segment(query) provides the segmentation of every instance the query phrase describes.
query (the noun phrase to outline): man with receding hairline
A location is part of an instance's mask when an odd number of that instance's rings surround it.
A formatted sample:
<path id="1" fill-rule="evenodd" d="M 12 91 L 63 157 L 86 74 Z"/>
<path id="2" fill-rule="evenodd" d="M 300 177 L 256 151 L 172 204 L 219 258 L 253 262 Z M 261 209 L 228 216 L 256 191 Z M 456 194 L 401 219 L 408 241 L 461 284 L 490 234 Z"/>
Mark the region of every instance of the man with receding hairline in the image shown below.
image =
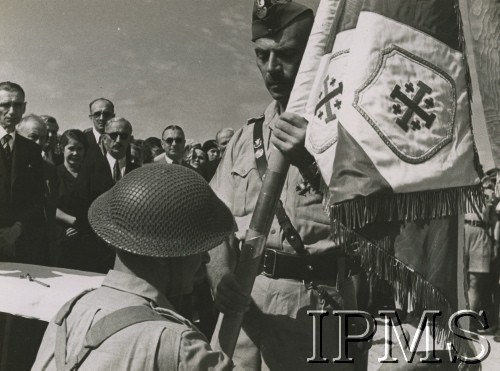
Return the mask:
<path id="1" fill-rule="evenodd" d="M 21 86 L 12 82 L 0 82 L 0 261 L 4 261 L 41 265 L 48 264 L 48 246 L 47 225 L 45 215 L 44 182 L 43 164 L 40 146 L 16 132 L 16 126 L 21 120 L 26 109 L 25 94 Z M 19 317 L 11 317 L 11 327 L 13 331 L 3 344 L 2 364 L 5 369 L 29 369 L 34 359 L 33 355 L 43 334 L 44 324 Z"/>
<path id="2" fill-rule="evenodd" d="M 99 151 L 105 157 L 105 151 L 102 135 L 104 132 L 105 126 L 108 120 L 115 117 L 114 104 L 109 100 L 105 98 L 97 98 L 90 103 L 89 106 L 90 112 L 89 117 L 93 124 L 93 127 L 84 131 L 87 143 L 87 152 L 92 151 Z"/>
<path id="3" fill-rule="evenodd" d="M 186 142 L 185 135 L 183 130 L 180 126 L 174 125 L 169 125 L 163 130 L 162 135 L 162 146 L 165 152 L 165 153 L 157 156 L 154 160 L 154 162 L 160 162 L 164 161 L 170 164 L 184 164 L 183 159 L 185 151 L 185 146 Z"/>
<path id="4" fill-rule="evenodd" d="M 128 173 L 139 166 L 131 162 L 129 146 L 132 139 L 132 124 L 123 117 L 114 117 L 107 121 L 102 136 L 103 147 L 105 151 L 105 157 L 98 150 L 87 153 L 80 172 L 76 180 L 74 192 L 74 207 L 79 231 L 92 235 L 88 222 L 87 216 L 88 210 L 93 201 L 102 194 L 110 189 Z M 88 246 L 89 250 L 78 262 L 81 266 L 69 268 L 94 271 L 104 273 L 111 268 L 113 259 L 112 252 L 100 243 L 99 240 L 95 240 L 95 246 Z"/>
<path id="5" fill-rule="evenodd" d="M 228 144 L 230 140 L 234 134 L 234 129 L 230 128 L 223 128 L 218 131 L 216 135 L 216 141 L 218 145 L 220 150 L 221 156 L 223 155 Z"/>
<path id="6" fill-rule="evenodd" d="M 0 259 L 25 263 L 42 264 L 46 262 L 47 256 L 47 242 L 45 230 L 43 172 L 41 148 L 29 140 L 17 134 L 15 129 L 26 109 L 25 94 L 23 89 L 17 84 L 10 82 L 1 82 L 0 87 L 0 203 Z"/>

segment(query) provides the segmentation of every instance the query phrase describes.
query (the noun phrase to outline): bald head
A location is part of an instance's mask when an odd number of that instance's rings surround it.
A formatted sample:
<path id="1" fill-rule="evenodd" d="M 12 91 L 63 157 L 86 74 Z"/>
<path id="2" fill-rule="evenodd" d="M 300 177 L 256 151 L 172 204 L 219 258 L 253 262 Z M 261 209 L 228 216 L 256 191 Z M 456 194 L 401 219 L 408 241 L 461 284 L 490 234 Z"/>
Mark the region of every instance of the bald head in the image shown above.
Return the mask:
<path id="1" fill-rule="evenodd" d="M 40 117 L 36 115 L 27 115 L 19 123 L 16 128 L 18 133 L 24 137 L 34 142 L 43 148 L 47 140 L 47 129 L 44 120 Z"/>
<path id="2" fill-rule="evenodd" d="M 216 135 L 216 140 L 217 144 L 219 147 L 221 154 L 223 154 L 226 148 L 228 143 L 234 134 L 234 129 L 230 128 L 224 128 L 220 130 L 219 130 Z"/>

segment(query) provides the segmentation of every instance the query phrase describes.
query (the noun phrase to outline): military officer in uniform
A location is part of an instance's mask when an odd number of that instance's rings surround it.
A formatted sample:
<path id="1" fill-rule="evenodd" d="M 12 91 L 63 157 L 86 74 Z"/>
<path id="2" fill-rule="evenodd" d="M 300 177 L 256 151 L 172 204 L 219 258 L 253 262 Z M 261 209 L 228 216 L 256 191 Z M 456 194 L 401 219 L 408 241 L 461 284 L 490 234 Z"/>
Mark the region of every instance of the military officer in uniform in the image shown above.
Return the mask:
<path id="1" fill-rule="evenodd" d="M 267 89 L 273 100 L 261 116 L 249 120 L 247 125 L 238 130 L 231 139 L 211 184 L 214 191 L 226 204 L 234 215 L 238 228 L 234 237 L 212 251 L 208 270 L 215 295 L 215 303 L 223 313 L 247 311 L 233 357 L 237 370 L 318 370 L 323 369 L 352 370 L 353 364 L 332 364 L 331 359 L 339 353 L 334 338 L 338 338 L 336 320 L 332 316 L 323 318 L 323 347 L 323 356 L 330 359 L 329 363 L 308 363 L 307 358 L 313 355 L 313 321 L 306 311 L 316 309 L 356 309 L 356 302 L 349 274 L 349 263 L 330 234 L 329 220 L 322 207 L 322 196 L 318 191 L 319 177 L 312 156 L 303 148 L 307 123 L 303 118 L 285 111 L 314 19 L 312 10 L 300 4 L 286 1 L 256 1 L 253 14 L 252 33 L 257 64 Z M 238 249 L 243 240 L 259 195 L 271 145 L 283 152 L 292 164 L 289 171 L 267 242 L 262 274 L 257 276 L 250 300 L 242 294 L 232 272 L 237 262 Z"/>
<path id="2" fill-rule="evenodd" d="M 167 298 L 186 294 L 192 291 L 195 274 L 202 262 L 202 254 L 220 243 L 233 231 L 233 219 L 229 210 L 215 195 L 203 178 L 188 168 L 176 165 L 154 164 L 132 172 L 94 202 L 89 211 L 89 221 L 96 234 L 116 250 L 115 267 L 106 276 L 101 287 L 77 297 L 66 303 L 49 325 L 32 370 L 64 370 L 68 369 L 91 370 L 223 370 L 232 368 L 231 360 L 222 352 L 212 351 L 206 339 L 194 326 L 175 311 Z"/>

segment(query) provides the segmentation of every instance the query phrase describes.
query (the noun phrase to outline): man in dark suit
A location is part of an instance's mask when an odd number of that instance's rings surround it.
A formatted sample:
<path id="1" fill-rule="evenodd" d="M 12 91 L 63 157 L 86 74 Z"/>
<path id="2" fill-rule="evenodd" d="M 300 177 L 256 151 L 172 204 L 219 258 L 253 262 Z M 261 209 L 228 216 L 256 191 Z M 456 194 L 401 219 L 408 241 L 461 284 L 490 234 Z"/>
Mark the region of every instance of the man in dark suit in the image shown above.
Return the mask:
<path id="1" fill-rule="evenodd" d="M 26 109 L 25 94 L 22 88 L 17 84 L 10 82 L 0 82 L 0 222 L 0 261 L 13 261 L 25 263 L 40 264 L 46 263 L 48 258 L 45 209 L 44 198 L 44 176 L 41 149 L 38 145 L 16 133 L 15 128 L 20 121 Z"/>
<path id="2" fill-rule="evenodd" d="M 98 240 L 94 238 L 88 224 L 87 213 L 90 206 L 96 198 L 107 191 L 126 174 L 139 167 L 131 162 L 129 146 L 132 139 L 132 126 L 128 120 L 118 117 L 110 119 L 106 124 L 103 136 L 103 146 L 106 152 L 104 157 L 100 151 L 89 151 L 82 165 L 81 171 L 76 180 L 74 195 L 77 226 L 80 232 L 91 236 L 89 241 L 86 245 L 89 250 L 84 252 L 81 258 L 74 260 L 81 266 L 73 266 L 70 268 L 90 270 L 105 273 L 112 267 L 114 257 L 111 250 L 99 245 Z"/>
<path id="3" fill-rule="evenodd" d="M 63 155 L 57 151 L 57 137 L 59 129 L 59 126 L 56 119 L 49 115 L 41 115 L 39 116 L 44 122 L 46 127 L 47 133 L 46 141 L 43 148 L 42 156 L 44 160 L 48 161 L 54 165 L 57 166 L 64 162 Z"/>
<path id="4" fill-rule="evenodd" d="M 44 156 L 46 142 L 50 139 L 45 119 L 41 116 L 31 114 L 23 117 L 20 122 L 16 127 L 17 133 L 22 136 L 37 144 L 42 154 L 44 175 L 44 189 L 45 205 L 46 229 L 49 245 L 50 255 L 50 261 L 51 265 L 55 263 L 55 259 L 56 253 L 55 249 L 56 231 L 56 217 L 57 201 L 59 189 L 59 180 L 56 167 L 50 159 Z"/>
<path id="5" fill-rule="evenodd" d="M 44 196 L 44 175 L 41 148 L 34 142 L 16 133 L 15 129 L 26 109 L 25 94 L 20 85 L 10 82 L 0 82 L 0 261 L 5 261 L 34 264 L 47 264 L 49 258 Z M 6 369 L 24 370 L 30 368 L 46 327 L 45 323 L 18 317 L 0 314 L 0 338 L 6 341 L 0 342 L 3 354 L 7 356 L 2 361 Z"/>
<path id="6" fill-rule="evenodd" d="M 96 151 L 104 157 L 106 154 L 103 135 L 107 121 L 115 117 L 114 104 L 109 100 L 105 98 L 97 98 L 89 104 L 90 113 L 89 117 L 93 124 L 93 127 L 85 130 L 84 132 L 87 145 L 87 153 Z"/>
<path id="7" fill-rule="evenodd" d="M 162 146 L 164 150 L 164 154 L 159 155 L 155 157 L 154 162 L 165 162 L 169 164 L 180 164 L 185 165 L 183 158 L 185 153 L 185 149 L 186 141 L 184 132 L 182 128 L 176 125 L 169 125 L 163 130 L 162 135 Z"/>

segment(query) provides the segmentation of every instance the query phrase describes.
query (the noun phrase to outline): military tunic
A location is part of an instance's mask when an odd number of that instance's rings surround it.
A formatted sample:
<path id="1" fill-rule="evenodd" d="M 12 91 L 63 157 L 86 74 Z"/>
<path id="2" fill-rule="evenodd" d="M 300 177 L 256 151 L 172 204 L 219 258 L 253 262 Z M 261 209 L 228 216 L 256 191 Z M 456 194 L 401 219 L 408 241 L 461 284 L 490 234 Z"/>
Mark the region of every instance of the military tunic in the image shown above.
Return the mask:
<path id="1" fill-rule="evenodd" d="M 97 349 L 93 350 L 81 365 L 80 370 L 185 370 L 232 370 L 231 360 L 224 353 L 212 351 L 204 336 L 179 316 L 179 321 L 157 321 L 137 323 L 116 333 L 104 341 Z M 67 359 L 76 356 L 82 347 L 87 333 L 92 324 L 112 312 L 122 308 L 141 305 L 153 308 L 160 307 L 157 311 L 161 313 L 161 308 L 174 310 L 168 300 L 149 283 L 133 275 L 111 270 L 100 288 L 87 294 L 77 301 L 67 319 Z M 47 329 L 32 370 L 56 370 L 55 349 L 57 329 L 59 326 L 52 321 Z"/>
<path id="2" fill-rule="evenodd" d="M 307 310 L 320 308 L 321 304 L 317 294 L 300 281 L 288 279 L 273 279 L 260 275 L 256 279 L 252 293 L 253 302 L 250 311 L 246 313 L 242 330 L 233 357 L 236 369 L 247 370 L 271 369 L 276 370 L 319 370 L 324 369 L 351 370 L 352 364 L 309 364 L 305 359 L 312 356 L 312 318 L 306 314 Z M 241 242 L 244 238 L 250 222 L 262 184 L 255 160 L 253 130 L 256 120 L 249 120 L 248 124 L 236 132 L 229 143 L 216 173 L 210 184 L 215 193 L 224 201 L 234 215 L 237 225 L 236 240 Z M 313 193 L 299 195 L 295 187 L 303 180 L 297 167 L 291 166 L 281 196 L 284 208 L 303 241 L 305 249 L 311 254 L 321 254 L 339 247 L 330 237 L 329 219 L 323 209 L 321 195 Z M 346 281 L 341 294 L 334 286 L 327 283 L 321 287 L 327 291 L 340 308 L 355 309 L 356 305 L 351 281 Z M 266 156 L 269 157 L 272 131 L 280 113 L 278 102 L 274 101 L 265 109 L 263 127 L 263 139 Z M 294 249 L 286 240 L 275 216 L 265 247 L 282 250 L 294 254 Z M 337 352 L 336 342 L 337 334 L 336 320 L 332 316 L 324 319 L 324 331 L 329 334 L 324 343 L 323 354 L 332 358 Z"/>

